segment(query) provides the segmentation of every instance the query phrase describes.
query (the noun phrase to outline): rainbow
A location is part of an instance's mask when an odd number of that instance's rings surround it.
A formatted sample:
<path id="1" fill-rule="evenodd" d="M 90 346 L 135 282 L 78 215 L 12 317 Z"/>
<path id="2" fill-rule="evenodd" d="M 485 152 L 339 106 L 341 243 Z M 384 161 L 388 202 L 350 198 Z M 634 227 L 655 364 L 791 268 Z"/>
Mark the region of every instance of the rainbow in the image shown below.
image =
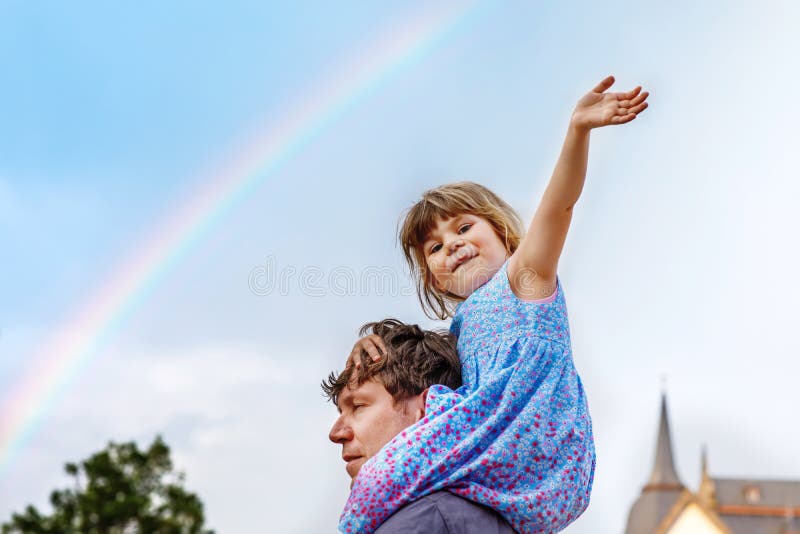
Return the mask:
<path id="1" fill-rule="evenodd" d="M 299 100 L 291 112 L 243 147 L 221 171 L 209 173 L 203 184 L 156 227 L 158 231 L 141 245 L 98 289 L 87 301 L 70 315 L 30 358 L 31 364 L 24 377 L 4 398 L 0 412 L 0 477 L 4 476 L 53 405 L 109 339 L 176 265 L 214 226 L 308 144 L 345 113 L 385 84 L 400 71 L 420 61 L 476 13 L 481 0 L 473 0 L 446 8 L 426 5 L 427 11 L 404 25 L 395 28 L 367 49 L 367 55 L 345 64 L 333 79 L 317 84 L 315 93 Z"/>

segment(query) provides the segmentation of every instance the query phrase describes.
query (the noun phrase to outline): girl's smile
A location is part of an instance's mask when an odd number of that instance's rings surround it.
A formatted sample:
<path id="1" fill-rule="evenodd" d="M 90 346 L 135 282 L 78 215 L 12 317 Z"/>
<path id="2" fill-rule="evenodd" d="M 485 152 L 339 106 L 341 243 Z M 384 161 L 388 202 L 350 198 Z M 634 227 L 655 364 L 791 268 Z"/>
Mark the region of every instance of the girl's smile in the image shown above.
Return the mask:
<path id="1" fill-rule="evenodd" d="M 509 255 L 503 242 L 488 221 L 479 216 L 468 214 L 463 214 L 447 219 L 440 219 L 428 235 L 423 245 L 427 264 L 434 279 L 434 285 L 441 291 L 465 298 L 491 278 L 502 266 Z"/>

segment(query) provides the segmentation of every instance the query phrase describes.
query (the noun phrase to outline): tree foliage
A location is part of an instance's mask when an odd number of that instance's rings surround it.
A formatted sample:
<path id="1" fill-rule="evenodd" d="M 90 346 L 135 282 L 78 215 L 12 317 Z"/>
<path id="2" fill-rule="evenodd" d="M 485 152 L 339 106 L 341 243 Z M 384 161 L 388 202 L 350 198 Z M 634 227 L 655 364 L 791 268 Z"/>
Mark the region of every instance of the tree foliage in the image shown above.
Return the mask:
<path id="1" fill-rule="evenodd" d="M 184 477 L 182 473 L 174 472 L 169 449 L 159 435 L 146 451 L 140 451 L 135 443 L 109 443 L 108 447 L 78 464 L 67 463 L 64 470 L 74 481 L 74 487 L 52 491 L 50 498 L 54 513 L 46 515 L 29 505 L 23 513 L 14 513 L 10 522 L 2 525 L 2 534 L 30 533 L 34 534 L 77 533 L 128 534 L 214 534 L 210 531 L 203 530 L 204 518 L 203 504 L 198 497 L 183 488 Z"/>

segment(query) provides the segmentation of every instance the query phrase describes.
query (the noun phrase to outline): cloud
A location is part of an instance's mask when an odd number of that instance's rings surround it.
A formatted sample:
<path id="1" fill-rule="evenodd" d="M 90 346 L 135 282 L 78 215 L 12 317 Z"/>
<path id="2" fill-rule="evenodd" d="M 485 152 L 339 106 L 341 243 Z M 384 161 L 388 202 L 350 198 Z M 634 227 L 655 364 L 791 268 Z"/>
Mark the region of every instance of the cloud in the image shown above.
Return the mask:
<path id="1" fill-rule="evenodd" d="M 172 448 L 177 467 L 187 472 L 187 485 L 204 499 L 211 526 L 225 531 L 246 532 L 265 522 L 265 512 L 277 532 L 307 532 L 308 521 L 317 521 L 319 516 L 307 513 L 307 499 L 315 495 L 327 510 L 326 523 L 334 526 L 348 484 L 336 447 L 327 441 L 327 433 L 336 411 L 322 399 L 319 383 L 328 369 L 309 354 L 289 353 L 279 349 L 252 350 L 228 345 L 171 351 L 138 349 L 110 351 L 94 362 L 92 372 L 73 383 L 0 488 L 0 518 L 32 501 L 41 505 L 54 484 L 62 483 L 61 467 L 64 462 L 78 460 L 103 447 L 108 440 L 120 441 L 134 439 L 143 447 L 160 432 Z M 331 499 L 330 485 L 341 487 L 338 499 Z"/>

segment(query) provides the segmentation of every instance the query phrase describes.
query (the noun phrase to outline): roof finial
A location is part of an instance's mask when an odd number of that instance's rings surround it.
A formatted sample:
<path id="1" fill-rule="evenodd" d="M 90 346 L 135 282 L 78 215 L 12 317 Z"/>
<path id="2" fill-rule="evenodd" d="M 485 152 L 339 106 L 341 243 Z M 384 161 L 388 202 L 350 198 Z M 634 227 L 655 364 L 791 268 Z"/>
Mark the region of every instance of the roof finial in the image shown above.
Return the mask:
<path id="1" fill-rule="evenodd" d="M 666 393 L 662 392 L 661 403 L 661 408 L 655 460 L 650 479 L 644 489 L 644 491 L 656 489 L 683 489 L 683 485 L 679 479 L 674 464 L 670 431 L 667 410 Z"/>
<path id="2" fill-rule="evenodd" d="M 702 476 L 708 476 L 707 455 L 707 447 L 704 442 L 701 449 L 701 462 Z"/>

